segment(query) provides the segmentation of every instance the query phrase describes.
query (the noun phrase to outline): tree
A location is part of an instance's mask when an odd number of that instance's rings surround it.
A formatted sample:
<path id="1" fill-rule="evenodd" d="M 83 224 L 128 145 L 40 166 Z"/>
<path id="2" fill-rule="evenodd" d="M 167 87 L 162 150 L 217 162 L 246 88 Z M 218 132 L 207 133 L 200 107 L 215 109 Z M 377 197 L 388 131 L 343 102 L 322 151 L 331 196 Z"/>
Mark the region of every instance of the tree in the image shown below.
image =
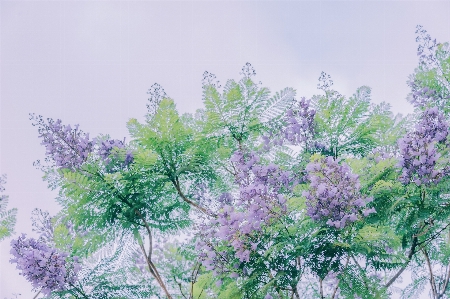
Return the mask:
<path id="1" fill-rule="evenodd" d="M 128 143 L 102 135 L 92 139 L 77 126 L 63 125 L 61 121 L 31 115 L 47 150 L 46 164 L 39 164 L 50 187 L 58 189 L 61 212 L 53 217 L 37 210 L 35 226 L 42 236 L 37 240 L 20 237 L 12 242 L 16 265 L 39 291 L 54 298 L 319 298 L 388 298 L 395 282 L 409 268 L 415 276 L 414 282 L 403 291 L 404 298 L 419 293 L 428 278 L 433 298 L 448 298 L 449 218 L 449 134 L 446 80 L 448 53 L 445 45 L 432 44 L 419 26 L 420 63 L 409 83 L 413 91 L 410 99 L 417 109 L 415 117 L 394 116 L 387 103 L 372 104 L 370 87 L 362 86 L 349 98 L 334 90 L 330 75 L 322 73 L 319 79 L 320 94 L 308 99 L 296 99 L 296 90 L 286 88 L 274 94 L 254 81 L 255 71 L 249 63 L 244 66 L 239 80 L 228 80 L 222 87 L 214 75 L 205 71 L 203 83 L 203 108 L 192 114 L 179 115 L 174 102 L 157 83 L 152 86 L 144 124 L 132 118 L 127 125 L 133 139 Z M 29 250 L 39 253 L 40 259 L 26 257 Z M 29 264 L 40 271 L 30 273 Z"/>

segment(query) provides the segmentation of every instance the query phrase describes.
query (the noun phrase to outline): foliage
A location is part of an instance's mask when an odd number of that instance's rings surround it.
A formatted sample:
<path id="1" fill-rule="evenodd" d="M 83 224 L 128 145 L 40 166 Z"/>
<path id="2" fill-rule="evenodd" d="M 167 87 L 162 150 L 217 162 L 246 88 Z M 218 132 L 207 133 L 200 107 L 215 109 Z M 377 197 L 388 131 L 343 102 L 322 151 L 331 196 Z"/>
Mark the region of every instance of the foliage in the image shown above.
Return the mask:
<path id="1" fill-rule="evenodd" d="M 9 197 L 8 195 L 0 194 L 0 241 L 3 239 L 12 235 L 14 230 L 14 226 L 16 222 L 17 209 L 13 209 L 7 210 L 7 206 Z M 0 193 L 3 193 L 5 190 L 4 184 L 6 183 L 6 174 L 0 176 Z"/>
<path id="2" fill-rule="evenodd" d="M 203 108 L 192 114 L 180 115 L 174 102 L 159 84 L 152 85 L 144 123 L 132 118 L 127 124 L 132 140 L 128 143 L 102 134 L 91 140 L 87 134 L 60 121 L 32 116 L 47 150 L 46 164 L 40 166 L 50 187 L 58 189 L 61 211 L 53 217 L 39 210 L 34 211 L 34 227 L 41 237 L 27 245 L 45 252 L 67 252 L 68 263 L 79 259 L 81 268 L 70 284 L 63 281 L 53 287 L 44 284 L 50 280 L 43 274 L 36 275 L 26 266 L 36 262 L 43 267 L 33 256 L 15 260 L 21 270 L 35 282 L 35 287 L 52 298 L 256 298 L 389 298 L 399 277 L 409 268 L 414 281 L 403 290 L 403 298 L 419 296 L 425 285 L 429 284 L 431 298 L 448 298 L 450 275 L 450 241 L 448 233 L 450 215 L 449 138 L 449 57 L 446 44 L 437 44 L 419 27 L 419 65 L 408 83 L 412 91 L 409 98 L 418 111 L 415 116 L 394 115 L 386 103 L 372 104 L 370 87 L 362 86 L 349 98 L 332 89 L 333 83 L 329 75 L 322 73 L 318 84 L 321 94 L 297 100 L 295 89 L 287 88 L 273 94 L 254 79 L 256 74 L 249 62 L 243 67 L 240 80 L 227 80 L 223 88 L 213 74 L 205 72 L 203 83 Z"/>

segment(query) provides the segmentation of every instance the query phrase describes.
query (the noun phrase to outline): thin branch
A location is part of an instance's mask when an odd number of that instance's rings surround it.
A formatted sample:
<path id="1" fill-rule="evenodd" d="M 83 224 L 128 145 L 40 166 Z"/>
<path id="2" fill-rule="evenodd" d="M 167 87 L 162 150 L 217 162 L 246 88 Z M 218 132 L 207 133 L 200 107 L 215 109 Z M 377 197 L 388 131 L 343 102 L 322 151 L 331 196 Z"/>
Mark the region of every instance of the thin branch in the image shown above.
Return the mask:
<path id="1" fill-rule="evenodd" d="M 209 216 L 216 217 L 218 216 L 214 214 L 209 211 L 203 207 L 202 207 L 196 203 L 191 200 L 187 198 L 181 190 L 178 179 L 174 180 L 172 182 L 177 191 L 179 195 L 184 201 L 193 206 L 203 213 Z"/>
<path id="2" fill-rule="evenodd" d="M 365 274 L 363 269 L 362 268 L 356 260 L 356 259 L 352 254 L 351 256 L 352 258 L 355 263 L 360 271 L 362 276 L 363 276 L 363 282 L 367 290 L 370 291 L 370 289 L 367 281 L 366 280 Z"/>
<path id="3" fill-rule="evenodd" d="M 450 277 L 450 268 L 448 265 L 447 267 L 446 266 L 447 270 L 447 271 L 445 280 L 444 285 L 442 289 L 442 293 L 441 291 L 439 295 L 438 294 L 438 299 L 443 298 L 444 295 L 448 286 L 449 281 Z"/>
<path id="4" fill-rule="evenodd" d="M 74 285 L 75 284 L 69 283 L 69 285 L 73 287 L 75 290 L 81 294 L 83 298 L 89 299 L 87 295 L 79 288 Z"/>
<path id="5" fill-rule="evenodd" d="M 447 224 L 447 225 L 437 232 L 428 238 L 418 243 L 417 245 L 421 245 L 425 243 L 429 243 L 427 242 L 431 241 L 446 229 L 450 226 L 450 223 Z"/>
<path id="6" fill-rule="evenodd" d="M 177 277 L 173 276 L 175 282 L 179 287 L 180 292 L 182 296 L 186 299 L 188 299 L 185 295 L 182 290 L 181 282 L 177 282 L 176 278 Z"/>
<path id="7" fill-rule="evenodd" d="M 279 286 L 277 284 L 274 277 L 270 271 L 270 269 L 268 269 L 269 278 L 272 280 L 273 280 L 275 289 L 276 290 L 279 297 L 279 298 L 283 298 L 283 296 Z"/>
<path id="8" fill-rule="evenodd" d="M 152 236 L 150 228 L 147 222 L 143 216 L 140 212 L 140 211 L 136 209 L 135 212 L 141 219 L 144 223 L 144 227 L 145 227 L 149 236 L 149 248 L 148 259 L 150 259 L 151 261 L 152 249 Z"/>
<path id="9" fill-rule="evenodd" d="M 446 267 L 446 275 L 444 280 L 444 284 L 438 295 L 438 299 L 443 298 L 444 294 L 445 296 L 446 289 L 447 289 L 450 278 L 450 267 L 448 264 Z M 450 244 L 450 230 L 448 233 L 449 242 Z"/>
<path id="10" fill-rule="evenodd" d="M 42 289 L 40 289 L 37 294 L 32 298 L 35 299 L 36 299 L 41 292 Z"/>
<path id="11" fill-rule="evenodd" d="M 416 235 L 414 235 L 413 238 L 412 245 L 408 255 L 406 263 L 402 266 L 402 267 L 389 281 L 385 286 L 385 288 L 389 288 L 395 281 L 403 272 L 406 268 L 411 260 L 412 256 L 415 254 L 416 247 L 418 246 L 418 239 Z"/>
<path id="12" fill-rule="evenodd" d="M 320 294 L 320 298 L 323 299 L 324 299 L 323 290 L 323 281 L 319 276 L 319 280 Z"/>
<path id="13" fill-rule="evenodd" d="M 337 283 L 332 295 L 331 299 L 334 299 L 336 295 L 339 288 L 340 279 L 339 281 L 338 279 L 338 283 Z M 349 256 L 348 254 L 347 259 L 342 272 L 347 268 L 350 258 L 350 254 Z M 355 262 L 356 263 L 357 263 L 355 259 L 354 258 Z M 359 264 L 358 265 L 359 267 Z"/>
<path id="14" fill-rule="evenodd" d="M 193 270 L 191 274 L 191 284 L 190 297 L 188 298 L 193 298 L 193 288 L 195 283 L 201 266 L 198 260 L 194 266 Z"/>
<path id="15" fill-rule="evenodd" d="M 173 299 L 172 298 L 167 289 L 155 266 L 150 259 L 149 259 L 142 241 L 139 234 L 139 245 L 146 259 L 149 270 L 165 293 L 167 298 L 169 299 Z"/>
<path id="16" fill-rule="evenodd" d="M 422 251 L 425 257 L 429 271 L 430 275 L 430 283 L 433 294 L 433 298 L 437 298 L 438 296 L 436 285 L 433 274 L 431 262 L 430 260 L 427 252 L 426 249 L 422 249 Z"/>

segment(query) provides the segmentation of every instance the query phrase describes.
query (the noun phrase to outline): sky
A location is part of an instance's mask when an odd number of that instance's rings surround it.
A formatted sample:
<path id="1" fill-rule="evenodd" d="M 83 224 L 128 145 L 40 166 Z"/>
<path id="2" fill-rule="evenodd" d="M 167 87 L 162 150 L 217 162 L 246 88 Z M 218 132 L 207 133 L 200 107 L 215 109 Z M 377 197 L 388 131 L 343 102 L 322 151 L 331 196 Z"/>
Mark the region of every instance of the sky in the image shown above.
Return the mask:
<path id="1" fill-rule="evenodd" d="M 360 85 L 371 86 L 373 103 L 388 102 L 395 113 L 409 114 L 414 110 L 406 100 L 408 92 L 407 79 L 417 65 L 415 28 L 419 23 L 439 42 L 450 41 L 450 1 L 20 1 L 0 0 L 0 174 L 7 173 L 6 193 L 10 198 L 9 208 L 18 208 L 17 233 L 32 234 L 30 215 L 35 207 L 55 213 L 60 209 L 55 201 L 56 192 L 48 190 L 40 172 L 33 167 L 33 161 L 44 158 L 45 149 L 41 146 L 36 127 L 32 126 L 28 116 L 32 112 L 70 124 L 80 124 L 80 128 L 94 136 L 102 133 L 118 139 L 128 136 L 126 122 L 131 118 L 144 119 L 149 87 L 157 81 L 176 103 L 180 112 L 192 112 L 202 107 L 201 84 L 203 71 L 213 72 L 222 83 L 229 79 L 237 79 L 244 64 L 249 61 L 257 71 L 256 79 L 273 92 L 289 87 L 297 89 L 297 97 L 310 97 L 321 92 L 316 88 L 321 71 L 332 75 L 335 90 L 350 97 Z M 32 297 L 31 286 L 9 262 L 9 239 L 0 242 L 0 299 Z"/>

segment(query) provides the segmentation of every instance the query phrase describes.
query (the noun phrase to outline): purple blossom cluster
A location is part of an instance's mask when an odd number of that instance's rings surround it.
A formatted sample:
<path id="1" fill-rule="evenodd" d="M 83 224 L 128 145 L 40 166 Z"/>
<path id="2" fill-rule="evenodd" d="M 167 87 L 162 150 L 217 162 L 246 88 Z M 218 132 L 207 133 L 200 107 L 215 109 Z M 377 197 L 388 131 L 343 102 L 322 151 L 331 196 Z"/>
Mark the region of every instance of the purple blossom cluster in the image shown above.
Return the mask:
<path id="1" fill-rule="evenodd" d="M 93 150 L 93 141 L 89 140 L 89 135 L 78 129 L 79 125 L 75 125 L 73 129 L 70 125 L 63 125 L 60 119 L 55 121 L 49 117 L 46 122 L 42 116 L 31 115 L 31 119 L 35 121 L 34 126 L 38 126 L 39 137 L 43 139 L 41 143 L 46 147 L 46 155 L 50 157 L 55 163 L 57 167 L 73 169 L 79 168 L 86 160 L 88 156 Z"/>
<path id="2" fill-rule="evenodd" d="M 433 40 L 426 30 L 421 25 L 417 25 L 415 34 L 417 34 L 416 40 L 419 44 L 417 50 L 417 55 L 419 58 L 421 65 L 426 65 L 435 64 L 437 61 L 436 52 L 438 48 L 438 44 L 436 39 Z"/>
<path id="3" fill-rule="evenodd" d="M 422 87 L 418 86 L 418 83 L 411 79 L 408 83 L 412 90 L 412 93 L 408 97 L 408 101 L 416 107 L 421 108 L 425 107 L 432 103 L 438 103 L 446 99 L 450 99 L 450 96 L 445 96 L 430 88 L 426 87 Z"/>
<path id="4" fill-rule="evenodd" d="M 282 145 L 286 140 L 289 144 L 296 145 L 302 145 L 308 146 L 308 142 L 312 140 L 315 132 L 315 126 L 314 119 L 316 111 L 310 107 L 310 100 L 306 100 L 304 97 L 299 101 L 298 101 L 296 106 L 286 111 L 284 118 L 284 122 L 285 124 L 281 130 L 280 134 L 272 134 L 269 136 L 263 136 L 264 148 L 266 150 L 270 150 L 271 142 L 276 145 Z"/>
<path id="5" fill-rule="evenodd" d="M 287 211 L 286 198 L 283 193 L 291 191 L 298 182 L 290 171 L 284 171 L 274 164 L 266 165 L 259 165 L 260 157 L 254 152 L 246 154 L 239 151 L 233 154 L 230 160 L 236 171 L 235 176 L 236 182 L 239 187 L 239 194 L 236 199 L 229 193 L 223 194 L 219 199 L 222 204 L 222 208 L 217 214 L 217 218 L 202 227 L 203 237 L 196 243 L 196 249 L 202 251 L 203 265 L 209 270 L 215 270 L 216 274 L 225 272 L 218 268 L 219 264 L 226 262 L 226 252 L 219 253 L 215 251 L 213 244 L 224 244 L 233 248 L 235 257 L 241 262 L 249 262 L 251 252 L 256 251 L 258 246 L 257 235 L 261 232 L 263 227 Z M 238 277 L 237 271 L 232 271 L 229 277 Z"/>
<path id="6" fill-rule="evenodd" d="M 293 144 L 298 144 L 305 143 L 313 137 L 315 129 L 314 126 L 314 118 L 316 113 L 314 109 L 311 109 L 310 104 L 310 100 L 305 100 L 307 99 L 303 98 L 298 102 L 296 109 L 290 109 L 286 112 L 285 119 L 287 125 L 284 132 L 284 136 L 286 140 Z"/>
<path id="7" fill-rule="evenodd" d="M 441 64 L 443 60 L 447 60 L 450 53 L 448 49 L 448 45 L 443 45 L 437 42 L 436 39 L 432 39 L 425 29 L 420 25 L 418 25 L 416 31 L 417 36 L 415 41 L 419 43 L 417 50 L 417 55 L 419 58 L 420 71 L 431 71 L 436 72 L 435 79 L 437 80 L 438 86 L 434 86 L 435 90 L 425 86 L 423 82 L 416 77 L 416 75 L 411 75 L 407 83 L 410 87 L 412 91 L 407 98 L 415 107 L 424 108 L 429 105 L 443 107 L 445 106 L 450 98 L 449 89 L 449 85 L 447 81 L 444 77 L 443 69 Z"/>
<path id="8" fill-rule="evenodd" d="M 114 148 L 119 149 L 124 149 L 125 147 L 125 143 L 126 142 L 115 139 L 110 139 L 112 140 L 106 140 L 101 142 L 98 150 L 98 153 L 101 159 L 108 165 L 111 161 L 111 155 Z M 127 150 L 126 155 L 125 154 L 124 166 L 126 166 L 132 163 L 134 159 L 133 153 L 131 150 Z"/>
<path id="9" fill-rule="evenodd" d="M 310 183 L 309 190 L 303 192 L 303 196 L 306 197 L 307 213 L 314 221 L 326 221 L 326 224 L 338 228 L 344 228 L 347 224 L 358 220 L 362 211 L 362 216 L 367 216 L 372 213 L 376 213 L 374 208 L 362 210 L 368 202 L 372 202 L 372 198 L 363 196 L 360 192 L 360 184 L 358 176 L 352 173 L 350 167 L 344 163 L 339 163 L 338 159 L 336 160 L 331 157 L 320 157 L 318 160 L 310 162 L 306 167 L 307 177 Z"/>
<path id="10" fill-rule="evenodd" d="M 32 238 L 27 239 L 24 234 L 16 240 L 11 240 L 11 248 L 10 253 L 15 257 L 9 261 L 17 264 L 16 267 L 27 280 L 31 282 L 34 288 L 39 288 L 44 295 L 48 295 L 53 291 L 61 291 L 67 289 L 67 285 L 77 282 L 77 274 L 81 268 L 77 257 L 73 257 L 73 262 L 69 263 L 66 261 L 68 254 L 64 252 L 60 252 L 55 248 L 50 247 L 46 244 L 38 241 Z"/>
<path id="11" fill-rule="evenodd" d="M 449 126 L 445 119 L 444 115 L 435 107 L 425 110 L 422 114 L 419 123 L 415 126 L 415 130 L 409 133 L 398 141 L 400 152 L 400 157 L 398 166 L 402 168 L 402 172 L 400 176 L 400 181 L 405 184 L 412 182 L 419 186 L 423 184 L 438 183 L 444 171 L 435 169 L 437 161 L 441 156 L 436 146 L 439 143 L 445 143 L 448 135 Z"/>

